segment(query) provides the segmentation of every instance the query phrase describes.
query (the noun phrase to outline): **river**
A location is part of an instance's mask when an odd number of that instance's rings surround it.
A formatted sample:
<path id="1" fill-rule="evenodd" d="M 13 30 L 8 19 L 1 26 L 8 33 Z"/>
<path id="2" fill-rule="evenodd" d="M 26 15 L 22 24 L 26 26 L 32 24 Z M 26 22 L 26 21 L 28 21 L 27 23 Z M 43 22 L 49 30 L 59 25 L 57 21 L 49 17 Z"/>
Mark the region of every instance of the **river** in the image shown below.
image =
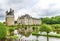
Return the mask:
<path id="1" fill-rule="evenodd" d="M 28 37 L 22 36 L 22 38 L 21 39 L 29 41 L 33 41 L 31 40 L 36 41 L 37 38 L 38 40 L 39 41 L 47 41 L 47 38 L 43 36 L 39 36 L 38 38 L 35 36 L 31 35 Z M 60 41 L 60 38 L 49 37 L 49 41 Z"/>

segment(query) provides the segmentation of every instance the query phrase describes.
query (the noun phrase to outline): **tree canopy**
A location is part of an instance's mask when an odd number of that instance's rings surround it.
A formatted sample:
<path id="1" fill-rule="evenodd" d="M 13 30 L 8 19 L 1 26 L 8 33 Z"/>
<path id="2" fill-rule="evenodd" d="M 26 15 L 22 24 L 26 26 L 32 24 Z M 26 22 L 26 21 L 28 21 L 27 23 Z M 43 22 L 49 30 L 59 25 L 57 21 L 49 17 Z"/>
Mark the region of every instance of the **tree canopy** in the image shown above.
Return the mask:
<path id="1" fill-rule="evenodd" d="M 7 34 L 7 30 L 6 26 L 2 23 L 0 23 L 0 39 L 6 38 Z"/>
<path id="2" fill-rule="evenodd" d="M 43 23 L 50 24 L 60 24 L 60 16 L 56 16 L 54 17 L 50 17 L 52 18 L 46 17 L 41 19 Z"/>
<path id="3" fill-rule="evenodd" d="M 42 26 L 41 24 L 40 31 L 43 32 L 47 32 L 48 33 L 52 31 L 52 30 L 51 26 L 44 24 Z"/>

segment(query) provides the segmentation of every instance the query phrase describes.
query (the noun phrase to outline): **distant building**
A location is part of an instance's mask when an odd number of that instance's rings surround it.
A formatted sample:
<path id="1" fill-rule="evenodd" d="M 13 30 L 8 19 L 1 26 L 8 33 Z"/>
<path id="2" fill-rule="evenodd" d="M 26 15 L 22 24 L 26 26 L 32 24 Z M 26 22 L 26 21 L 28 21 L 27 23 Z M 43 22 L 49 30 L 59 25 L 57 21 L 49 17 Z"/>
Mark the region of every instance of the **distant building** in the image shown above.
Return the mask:
<path id="1" fill-rule="evenodd" d="M 27 14 L 26 14 L 20 17 L 18 17 L 17 22 L 17 24 L 29 25 L 40 25 L 41 23 L 40 17 L 38 20 L 38 18 L 34 18 Z"/>
<path id="2" fill-rule="evenodd" d="M 5 21 L 6 25 L 11 26 L 9 25 L 14 25 L 14 10 L 10 9 L 9 13 L 7 10 L 6 13 L 6 23 Z"/>
<path id="3" fill-rule="evenodd" d="M 10 9 L 9 13 L 7 10 L 6 13 L 6 22 L 5 22 L 7 26 L 9 26 L 17 24 L 30 25 L 40 25 L 41 23 L 40 17 L 38 20 L 38 18 L 34 18 L 27 14 L 24 15 L 20 17 L 18 17 L 17 21 L 14 21 L 14 10 Z"/>

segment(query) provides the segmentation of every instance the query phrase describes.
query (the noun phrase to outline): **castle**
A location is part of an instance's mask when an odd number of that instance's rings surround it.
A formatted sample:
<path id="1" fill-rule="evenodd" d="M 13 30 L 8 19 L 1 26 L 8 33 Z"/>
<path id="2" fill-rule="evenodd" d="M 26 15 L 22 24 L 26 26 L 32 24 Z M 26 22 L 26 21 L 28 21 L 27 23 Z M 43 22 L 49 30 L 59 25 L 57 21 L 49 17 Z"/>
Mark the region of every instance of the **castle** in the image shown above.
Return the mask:
<path id="1" fill-rule="evenodd" d="M 17 22 L 17 24 L 30 25 L 40 25 L 41 23 L 40 17 L 38 20 L 38 18 L 34 18 L 27 14 L 26 14 L 20 17 L 18 17 Z M 9 13 L 7 10 L 6 13 L 6 25 L 10 26 L 11 25 L 15 25 L 14 20 L 14 10 L 10 9 Z"/>
<path id="2" fill-rule="evenodd" d="M 32 24 L 37 25 L 41 24 L 41 23 L 40 19 L 34 18 L 27 14 L 24 15 L 20 17 L 18 17 L 17 22 L 18 24 L 29 25 L 34 25 Z"/>
<path id="3" fill-rule="evenodd" d="M 9 25 L 14 25 L 14 10 L 10 9 L 9 13 L 7 10 L 6 13 L 6 23 L 5 21 L 6 25 L 11 26 Z"/>

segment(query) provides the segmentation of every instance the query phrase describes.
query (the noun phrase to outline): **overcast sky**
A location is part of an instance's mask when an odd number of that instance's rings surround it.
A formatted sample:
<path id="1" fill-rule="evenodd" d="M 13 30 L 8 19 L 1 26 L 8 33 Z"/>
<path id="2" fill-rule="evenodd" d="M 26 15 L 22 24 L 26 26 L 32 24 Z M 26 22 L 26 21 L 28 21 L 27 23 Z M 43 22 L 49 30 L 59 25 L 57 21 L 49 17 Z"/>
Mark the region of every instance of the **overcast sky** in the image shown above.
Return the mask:
<path id="1" fill-rule="evenodd" d="M 38 18 L 41 17 L 48 17 L 46 16 L 50 17 L 58 15 L 60 15 L 60 0 L 0 0 L 0 21 L 4 20 L 5 18 L 5 11 L 10 9 L 11 7 L 15 12 L 14 11 L 15 17 L 16 20 L 18 18 L 16 17 L 26 14 L 32 15 L 30 16 Z"/>

